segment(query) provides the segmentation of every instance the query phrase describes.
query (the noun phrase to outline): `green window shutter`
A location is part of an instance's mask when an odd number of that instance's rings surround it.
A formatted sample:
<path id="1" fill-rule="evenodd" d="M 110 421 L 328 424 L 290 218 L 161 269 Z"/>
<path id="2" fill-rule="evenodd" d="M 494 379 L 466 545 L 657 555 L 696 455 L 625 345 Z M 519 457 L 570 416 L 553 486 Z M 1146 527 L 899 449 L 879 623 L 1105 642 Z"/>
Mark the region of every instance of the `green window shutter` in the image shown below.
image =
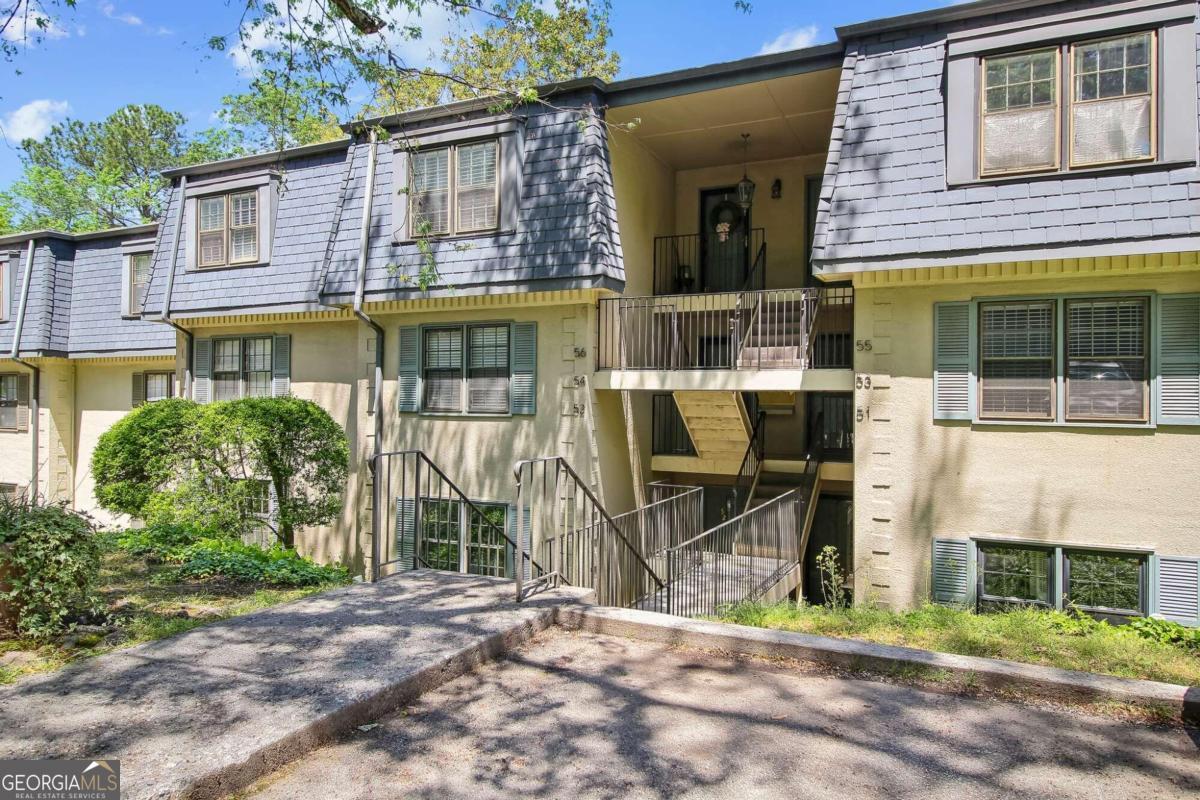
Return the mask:
<path id="1" fill-rule="evenodd" d="M 194 340 L 193 364 L 193 400 L 198 403 L 210 403 L 212 398 L 212 380 L 211 376 L 212 356 L 212 339 L 205 338 Z"/>
<path id="2" fill-rule="evenodd" d="M 951 539 L 933 539 L 932 558 L 931 594 L 934 602 L 953 605 L 966 605 L 973 602 L 975 594 L 974 580 L 976 571 L 974 542 L 969 540 Z"/>
<path id="3" fill-rule="evenodd" d="M 415 521 L 416 501 L 412 498 L 396 498 L 396 555 L 400 571 L 406 571 L 414 568 L 416 551 Z"/>
<path id="4" fill-rule="evenodd" d="M 25 432 L 29 431 L 30 419 L 31 383 L 29 373 L 19 373 L 17 379 L 17 432 Z"/>
<path id="5" fill-rule="evenodd" d="M 1156 607 L 1151 609 L 1151 613 L 1169 620 L 1192 626 L 1200 625 L 1200 558 L 1164 556 L 1159 555 L 1155 559 Z"/>
<path id="6" fill-rule="evenodd" d="M 973 417 L 972 399 L 971 352 L 971 304 L 967 302 L 935 303 L 934 310 L 934 342 L 933 419 L 952 420 L 969 420 Z"/>
<path id="7" fill-rule="evenodd" d="M 419 411 L 420 385 L 420 329 L 416 326 L 406 326 L 399 329 L 399 362 L 397 394 L 398 398 L 398 411 L 413 413 Z"/>
<path id="8" fill-rule="evenodd" d="M 511 413 L 531 415 L 536 413 L 537 324 L 533 322 L 514 323 L 512 327 L 511 387 L 510 391 Z"/>
<path id="9" fill-rule="evenodd" d="M 273 340 L 272 355 L 273 359 L 272 370 L 272 396 L 279 397 L 290 394 L 290 335 L 274 335 Z"/>
<path id="10" fill-rule="evenodd" d="M 145 374 L 140 372 L 136 372 L 132 374 L 131 408 L 136 408 L 145 402 L 145 391 L 146 383 Z"/>
<path id="11" fill-rule="evenodd" d="M 1158 362 L 1157 423 L 1167 425 L 1200 425 L 1200 294 L 1185 295 L 1159 295 L 1157 328 Z"/>

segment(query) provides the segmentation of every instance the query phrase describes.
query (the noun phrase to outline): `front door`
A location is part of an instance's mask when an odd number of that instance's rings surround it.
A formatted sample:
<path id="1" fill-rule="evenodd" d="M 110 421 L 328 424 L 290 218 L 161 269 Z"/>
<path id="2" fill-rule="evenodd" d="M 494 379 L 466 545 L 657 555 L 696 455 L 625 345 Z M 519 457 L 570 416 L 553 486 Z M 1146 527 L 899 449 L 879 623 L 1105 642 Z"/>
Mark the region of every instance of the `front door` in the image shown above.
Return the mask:
<path id="1" fill-rule="evenodd" d="M 726 188 L 702 190 L 700 194 L 700 244 L 701 250 L 700 287 L 703 292 L 740 291 L 744 286 L 750 265 L 750 211 L 742 211 L 736 200 L 736 187 Z"/>

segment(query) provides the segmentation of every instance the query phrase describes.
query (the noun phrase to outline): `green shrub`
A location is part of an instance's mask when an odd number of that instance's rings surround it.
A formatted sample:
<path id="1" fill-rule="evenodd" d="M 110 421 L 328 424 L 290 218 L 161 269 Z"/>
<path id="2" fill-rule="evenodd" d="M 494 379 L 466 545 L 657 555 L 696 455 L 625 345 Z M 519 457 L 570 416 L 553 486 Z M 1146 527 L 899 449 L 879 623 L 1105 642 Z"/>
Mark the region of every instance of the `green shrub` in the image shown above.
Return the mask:
<path id="1" fill-rule="evenodd" d="M 189 524 L 163 523 L 159 522 L 140 529 L 130 529 L 116 536 L 114 545 L 134 555 L 158 561 L 170 560 L 174 553 L 205 538 L 211 538 L 214 533 Z"/>
<path id="2" fill-rule="evenodd" d="M 1134 618 L 1127 626 L 1141 637 L 1150 641 L 1177 646 L 1200 654 L 1200 628 L 1191 628 L 1168 620 L 1148 617 Z"/>
<path id="3" fill-rule="evenodd" d="M 144 508 L 153 495 L 169 486 L 189 460 L 190 440 L 188 433 L 195 425 L 201 406 L 188 400 L 174 398 L 141 405 L 117 422 L 99 438 L 91 460 L 91 471 L 95 479 L 95 494 L 100 507 L 137 518 L 144 518 Z"/>
<path id="4" fill-rule="evenodd" d="M 45 638 L 69 629 L 80 616 L 98 613 L 100 606 L 94 588 L 100 565 L 100 546 L 91 520 L 60 505 L 44 505 L 34 502 L 3 500 L 0 504 L 0 560 L 12 571 L 7 578 L 8 591 L 0 591 L 0 600 L 16 608 L 18 632 L 32 638 Z"/>
<path id="5" fill-rule="evenodd" d="M 277 546 L 266 550 L 231 539 L 203 539 L 174 553 L 171 559 L 180 562 L 179 575 L 184 578 L 201 579 L 222 577 L 241 582 L 265 584 L 280 587 L 300 587 L 346 582 L 349 578 L 348 571 L 339 566 L 322 566 L 298 555 L 295 551 Z"/>

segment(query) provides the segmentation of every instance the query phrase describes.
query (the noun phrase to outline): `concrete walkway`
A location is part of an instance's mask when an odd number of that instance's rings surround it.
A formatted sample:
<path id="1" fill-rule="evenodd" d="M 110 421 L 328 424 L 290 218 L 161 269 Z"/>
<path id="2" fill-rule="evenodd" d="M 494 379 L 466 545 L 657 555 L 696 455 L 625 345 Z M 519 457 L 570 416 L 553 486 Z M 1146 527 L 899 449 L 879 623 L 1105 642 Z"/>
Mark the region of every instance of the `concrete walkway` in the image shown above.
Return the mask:
<path id="1" fill-rule="evenodd" d="M 583 594 L 578 590 L 552 590 L 517 606 L 510 581 L 422 571 L 393 577 L 376 584 L 358 584 L 79 663 L 63 671 L 0 688 L 0 758 L 113 757 L 121 759 L 123 797 L 217 796 L 237 789 L 320 744 L 392 709 L 526 640 L 535 631 L 552 624 L 557 610 Z"/>
<path id="2" fill-rule="evenodd" d="M 485 800 L 524 797 L 592 800 L 684 798 L 810 800 L 1053 798 L 1132 800 L 1200 797 L 1200 731 L 1175 727 L 1156 727 L 997 700 L 974 699 L 879 682 L 833 677 L 796 662 L 727 657 L 662 643 L 554 628 L 502 661 L 447 684 L 414 702 L 405 712 L 380 719 L 381 725 L 311 754 L 247 793 L 258 800 L 411 798 Z"/>

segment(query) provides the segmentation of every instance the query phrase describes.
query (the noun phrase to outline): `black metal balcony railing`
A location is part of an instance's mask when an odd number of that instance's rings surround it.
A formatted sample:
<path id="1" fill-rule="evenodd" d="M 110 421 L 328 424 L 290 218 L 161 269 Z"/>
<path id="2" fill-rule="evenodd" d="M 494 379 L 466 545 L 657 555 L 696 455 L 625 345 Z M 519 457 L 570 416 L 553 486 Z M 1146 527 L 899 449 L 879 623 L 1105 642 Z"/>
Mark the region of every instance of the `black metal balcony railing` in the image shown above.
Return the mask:
<path id="1" fill-rule="evenodd" d="M 784 289 L 670 296 L 609 298 L 600 301 L 598 370 L 788 369 L 843 369 L 852 367 L 853 291 L 849 286 Z"/>
<path id="2" fill-rule="evenodd" d="M 765 288 L 765 231 L 761 228 L 754 228 L 747 235 L 722 242 L 718 241 L 716 234 L 691 234 L 656 237 L 654 241 L 654 295 L 664 295 L 753 290 Z"/>

